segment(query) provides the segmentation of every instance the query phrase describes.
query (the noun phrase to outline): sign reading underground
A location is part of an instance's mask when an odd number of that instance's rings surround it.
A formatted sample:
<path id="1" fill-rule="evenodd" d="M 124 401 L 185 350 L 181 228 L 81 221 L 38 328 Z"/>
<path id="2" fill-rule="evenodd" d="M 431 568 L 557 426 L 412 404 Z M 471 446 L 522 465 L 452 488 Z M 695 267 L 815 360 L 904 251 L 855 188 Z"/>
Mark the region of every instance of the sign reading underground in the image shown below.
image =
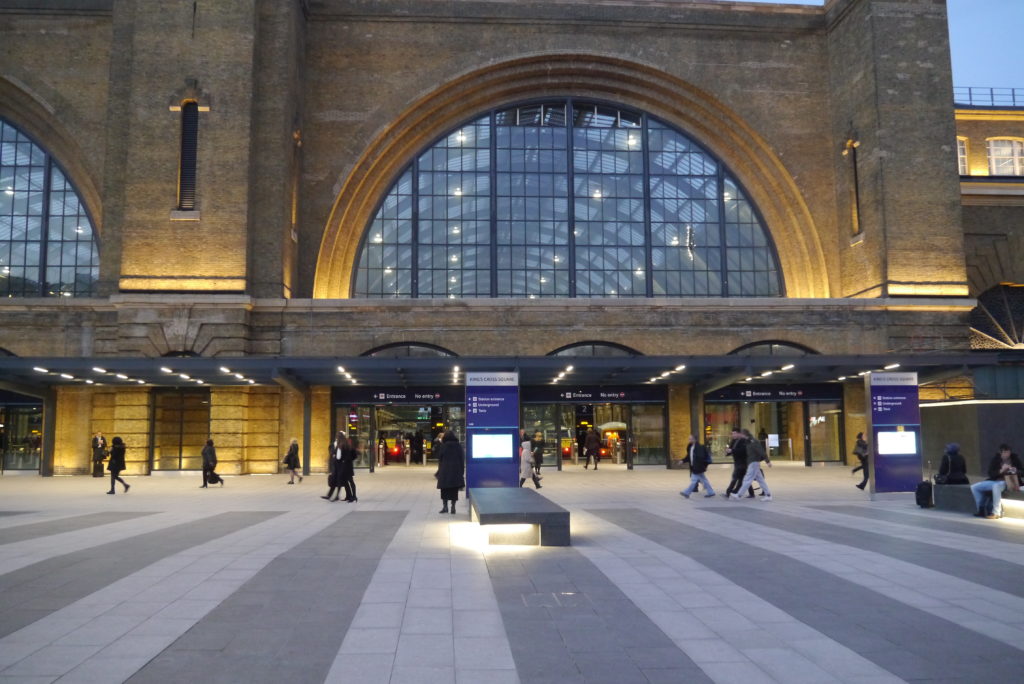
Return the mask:
<path id="1" fill-rule="evenodd" d="M 466 476 L 468 487 L 512 487 L 518 485 L 519 411 L 519 378 L 517 372 L 471 372 L 466 374 L 466 392 L 465 396 L 467 469 Z"/>
<path id="2" fill-rule="evenodd" d="M 920 430 L 921 425 L 917 374 L 912 372 L 897 373 L 872 373 L 866 376 L 865 383 L 870 406 L 872 467 L 872 493 L 913 492 L 921 479 Z"/>

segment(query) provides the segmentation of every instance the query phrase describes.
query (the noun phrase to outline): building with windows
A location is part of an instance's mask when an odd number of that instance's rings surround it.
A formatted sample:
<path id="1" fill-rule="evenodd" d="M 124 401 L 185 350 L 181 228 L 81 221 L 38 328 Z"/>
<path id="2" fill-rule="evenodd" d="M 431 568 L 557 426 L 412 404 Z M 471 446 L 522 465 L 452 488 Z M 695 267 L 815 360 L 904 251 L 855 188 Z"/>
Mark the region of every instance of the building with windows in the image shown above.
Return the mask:
<path id="1" fill-rule="evenodd" d="M 829 0 L 824 7 L 679 0 L 613 2 L 490 0 L 364 2 L 357 0 L 222 1 L 6 0 L 0 3 L 0 303 L 0 409 L 5 467 L 72 475 L 88 471 L 88 438 L 97 430 L 126 439 L 130 473 L 197 468 L 201 444 L 213 437 L 226 473 L 276 472 L 290 437 L 300 437 L 308 468 L 323 468 L 331 434 L 345 429 L 369 445 L 362 464 L 429 461 L 431 436 L 441 427 L 463 429 L 465 372 L 518 370 L 523 426 L 544 432 L 553 463 L 575 458 L 580 428 L 598 427 L 611 457 L 662 466 L 679 457 L 691 431 L 717 445 L 734 423 L 778 436 L 776 457 L 809 463 L 843 461 L 865 417 L 862 373 L 897 364 L 920 375 L 923 399 L 937 399 L 934 438 L 981 444 L 984 426 L 1002 416 L 1023 393 L 1020 308 L 1024 101 L 1013 91 L 953 93 L 944 4 L 932 1 Z"/>

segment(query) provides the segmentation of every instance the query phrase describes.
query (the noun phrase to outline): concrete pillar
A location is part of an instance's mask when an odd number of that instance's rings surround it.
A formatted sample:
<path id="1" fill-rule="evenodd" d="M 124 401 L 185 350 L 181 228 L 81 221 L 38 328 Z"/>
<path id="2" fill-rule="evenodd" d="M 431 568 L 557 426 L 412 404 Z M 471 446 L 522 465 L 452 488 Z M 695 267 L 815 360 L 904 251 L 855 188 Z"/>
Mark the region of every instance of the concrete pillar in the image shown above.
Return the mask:
<path id="1" fill-rule="evenodd" d="M 843 387 L 844 427 L 846 444 L 840 445 L 845 461 L 848 465 L 856 465 L 860 463 L 852 453 L 857 433 L 867 431 L 866 401 L 866 395 L 863 382 L 844 382 Z"/>
<path id="2" fill-rule="evenodd" d="M 56 415 L 54 435 L 53 475 L 78 475 L 90 473 L 91 468 L 91 438 L 94 433 L 92 426 L 92 389 L 85 387 L 56 387 Z"/>
<path id="3" fill-rule="evenodd" d="M 694 431 L 691 413 L 691 385 L 668 385 L 668 418 L 669 440 L 668 448 L 670 464 L 685 457 L 687 448 L 689 434 Z"/>
<path id="4" fill-rule="evenodd" d="M 331 387 L 312 387 L 311 392 L 312 408 L 310 470 L 314 472 L 326 472 L 327 466 L 327 452 L 332 439 L 331 428 L 331 413 L 333 409 L 331 402 Z"/>

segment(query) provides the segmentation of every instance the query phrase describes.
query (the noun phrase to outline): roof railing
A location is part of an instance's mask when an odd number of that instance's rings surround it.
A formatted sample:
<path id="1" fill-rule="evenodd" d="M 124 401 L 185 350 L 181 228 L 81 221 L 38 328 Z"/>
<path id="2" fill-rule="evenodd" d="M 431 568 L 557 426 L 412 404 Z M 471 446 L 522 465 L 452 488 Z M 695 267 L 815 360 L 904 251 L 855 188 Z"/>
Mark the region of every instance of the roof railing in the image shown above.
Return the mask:
<path id="1" fill-rule="evenodd" d="M 1024 88 L 995 88 L 973 87 L 954 87 L 954 103 L 958 105 L 988 107 L 1012 108 L 1019 107 L 1024 108 Z"/>

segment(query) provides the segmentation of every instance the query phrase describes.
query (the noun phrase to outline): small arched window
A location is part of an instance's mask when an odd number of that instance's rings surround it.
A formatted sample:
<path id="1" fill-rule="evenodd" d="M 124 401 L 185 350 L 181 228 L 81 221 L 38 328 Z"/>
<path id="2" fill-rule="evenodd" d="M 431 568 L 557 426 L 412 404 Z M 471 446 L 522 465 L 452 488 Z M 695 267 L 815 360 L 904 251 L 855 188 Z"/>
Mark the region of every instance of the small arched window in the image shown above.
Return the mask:
<path id="1" fill-rule="evenodd" d="M 398 343 L 381 346 L 361 354 L 366 357 L 387 358 L 428 357 L 453 357 L 458 356 L 454 352 L 434 345 L 411 343 Z"/>
<path id="2" fill-rule="evenodd" d="M 196 210 L 196 190 L 199 107 L 195 101 L 184 102 L 181 108 L 181 142 L 178 187 L 178 210 L 191 211 Z"/>
<path id="3" fill-rule="evenodd" d="M 643 356 L 640 352 L 625 346 L 606 342 L 584 342 L 565 346 L 549 353 L 548 356 L 591 357 L 616 357 Z"/>
<path id="4" fill-rule="evenodd" d="M 1024 176 L 1024 140 L 1012 138 L 989 138 L 986 142 L 990 176 Z"/>
<path id="5" fill-rule="evenodd" d="M 93 296 L 98 273 L 98 253 L 91 220 L 78 193 L 55 159 L 12 123 L 0 118 L 0 297 Z"/>
<path id="6" fill-rule="evenodd" d="M 729 353 L 730 355 L 747 356 L 795 356 L 811 355 L 819 353 L 808 347 L 794 343 L 781 341 L 763 341 L 748 344 L 737 348 Z"/>

